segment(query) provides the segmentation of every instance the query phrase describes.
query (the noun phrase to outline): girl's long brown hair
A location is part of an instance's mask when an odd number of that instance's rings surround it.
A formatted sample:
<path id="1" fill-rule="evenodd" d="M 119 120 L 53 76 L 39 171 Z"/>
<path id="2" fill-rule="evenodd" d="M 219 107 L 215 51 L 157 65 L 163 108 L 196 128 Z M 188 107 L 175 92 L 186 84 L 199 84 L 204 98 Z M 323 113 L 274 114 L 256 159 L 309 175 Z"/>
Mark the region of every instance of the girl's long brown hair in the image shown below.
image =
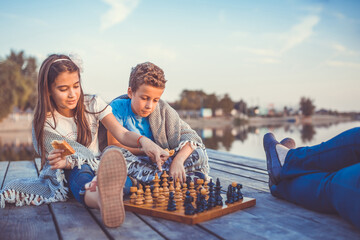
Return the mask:
<path id="1" fill-rule="evenodd" d="M 46 161 L 45 157 L 44 138 L 44 127 L 47 117 L 53 117 L 55 125 L 54 130 L 56 127 L 56 120 L 53 112 L 58 108 L 50 95 L 51 86 L 60 73 L 67 72 L 71 73 L 76 72 L 78 73 L 80 82 L 80 95 L 78 103 L 75 110 L 74 120 L 77 126 L 77 142 L 78 142 L 85 146 L 89 146 L 92 141 L 92 137 L 88 122 L 84 112 L 88 112 L 84 104 L 84 94 L 81 85 L 80 71 L 78 67 L 68 56 L 54 54 L 45 59 L 40 68 L 38 78 L 38 97 L 34 115 L 33 124 L 35 137 L 37 142 L 37 151 L 41 157 L 41 168 L 43 167 Z M 63 60 L 55 61 L 62 58 Z"/>

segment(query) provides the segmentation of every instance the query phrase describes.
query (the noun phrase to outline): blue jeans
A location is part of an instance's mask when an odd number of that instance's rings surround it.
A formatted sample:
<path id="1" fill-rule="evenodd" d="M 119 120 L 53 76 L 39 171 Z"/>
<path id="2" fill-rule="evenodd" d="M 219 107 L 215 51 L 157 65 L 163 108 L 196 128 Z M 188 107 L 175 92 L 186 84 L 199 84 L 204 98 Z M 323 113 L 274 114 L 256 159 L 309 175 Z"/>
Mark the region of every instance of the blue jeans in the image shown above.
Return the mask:
<path id="1" fill-rule="evenodd" d="M 72 168 L 74 169 L 65 170 L 65 176 L 69 187 L 72 194 L 76 200 L 84 205 L 85 205 L 84 199 L 85 189 L 85 184 L 91 182 L 92 180 L 95 176 L 95 172 L 91 169 L 89 165 L 85 164 L 83 164 L 80 169 L 77 167 Z M 130 188 L 132 185 L 132 183 L 129 177 L 127 177 L 123 191 L 125 196 L 130 194 Z"/>
<path id="2" fill-rule="evenodd" d="M 289 150 L 287 155 L 280 175 L 281 179 L 280 184 L 271 186 L 271 193 L 275 196 L 300 205 L 309 209 L 326 213 L 337 213 L 342 217 L 353 224 L 360 229 L 360 128 L 353 128 L 342 133 L 326 142 L 310 147 L 303 147 Z"/>

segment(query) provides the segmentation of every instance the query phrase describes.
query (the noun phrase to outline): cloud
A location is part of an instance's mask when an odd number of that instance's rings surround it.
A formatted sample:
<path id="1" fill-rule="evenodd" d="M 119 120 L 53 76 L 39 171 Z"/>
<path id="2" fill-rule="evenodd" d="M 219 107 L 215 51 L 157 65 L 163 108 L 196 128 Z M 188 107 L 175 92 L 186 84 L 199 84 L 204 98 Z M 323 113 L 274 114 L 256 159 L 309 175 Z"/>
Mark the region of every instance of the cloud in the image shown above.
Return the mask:
<path id="1" fill-rule="evenodd" d="M 248 47 L 238 46 L 236 48 L 237 51 L 247 52 L 254 55 L 264 57 L 257 62 L 262 63 L 270 63 L 272 64 L 281 62 L 280 58 L 283 54 L 299 45 L 309 38 L 313 34 L 313 30 L 320 20 L 319 16 L 311 15 L 306 17 L 300 22 L 292 27 L 287 32 L 276 34 L 271 33 L 266 35 L 271 40 L 275 40 L 276 44 L 283 47 L 277 47 L 265 49 L 265 48 Z M 234 36 L 238 35 L 238 33 L 231 34 Z"/>
<path id="2" fill-rule="evenodd" d="M 344 55 L 352 56 L 356 56 L 360 54 L 359 52 L 353 51 L 348 49 L 344 46 L 340 44 L 336 43 L 331 46 L 337 53 Z"/>
<path id="3" fill-rule="evenodd" d="M 284 37 L 286 40 L 286 42 L 284 46 L 281 50 L 280 52 L 283 53 L 291 49 L 300 44 L 310 37 L 311 36 L 313 32 L 313 28 L 317 25 L 320 20 L 321 19 L 317 16 L 313 15 L 305 18 L 298 24 L 292 27 L 292 28 L 289 32 L 284 35 Z"/>
<path id="4" fill-rule="evenodd" d="M 328 61 L 324 63 L 327 64 L 325 65 L 336 67 L 342 67 L 359 68 L 360 70 L 360 63 L 355 62 L 351 62 L 337 61 Z"/>
<path id="5" fill-rule="evenodd" d="M 102 0 L 106 3 L 109 4 L 111 8 L 101 17 L 101 30 L 105 30 L 125 20 L 130 14 L 137 6 L 139 1 L 137 0 Z"/>

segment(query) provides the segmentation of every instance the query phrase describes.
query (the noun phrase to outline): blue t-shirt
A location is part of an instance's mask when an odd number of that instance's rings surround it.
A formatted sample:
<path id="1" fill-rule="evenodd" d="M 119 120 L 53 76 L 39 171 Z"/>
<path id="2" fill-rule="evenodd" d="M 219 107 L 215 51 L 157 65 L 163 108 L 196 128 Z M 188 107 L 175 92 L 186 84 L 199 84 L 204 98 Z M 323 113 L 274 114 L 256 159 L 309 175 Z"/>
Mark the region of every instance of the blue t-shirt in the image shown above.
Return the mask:
<path id="1" fill-rule="evenodd" d="M 138 133 L 138 134 L 143 135 L 150 139 L 154 141 L 154 139 L 151 130 L 148 117 L 144 118 L 137 115 L 132 111 L 131 106 L 131 99 L 117 99 L 110 103 L 110 105 L 112 108 L 113 113 L 116 118 L 124 127 L 130 131 Z"/>

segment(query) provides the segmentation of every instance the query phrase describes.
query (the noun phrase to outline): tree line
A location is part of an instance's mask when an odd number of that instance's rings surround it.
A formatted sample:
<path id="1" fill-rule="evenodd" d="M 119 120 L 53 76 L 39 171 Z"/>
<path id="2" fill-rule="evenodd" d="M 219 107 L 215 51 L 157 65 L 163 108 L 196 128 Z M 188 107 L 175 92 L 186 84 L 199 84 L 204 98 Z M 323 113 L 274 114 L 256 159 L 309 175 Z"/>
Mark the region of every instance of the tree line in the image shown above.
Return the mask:
<path id="1" fill-rule="evenodd" d="M 0 59 L 0 86 L 1 84 L 0 93 L 0 121 L 13 111 L 14 107 L 18 107 L 19 111 L 24 111 L 28 109 L 33 110 L 35 107 L 37 96 L 37 67 L 36 58 L 29 56 L 30 57 L 25 56 L 24 51 L 17 52 L 11 50 L 10 54 L 3 59 Z"/>

